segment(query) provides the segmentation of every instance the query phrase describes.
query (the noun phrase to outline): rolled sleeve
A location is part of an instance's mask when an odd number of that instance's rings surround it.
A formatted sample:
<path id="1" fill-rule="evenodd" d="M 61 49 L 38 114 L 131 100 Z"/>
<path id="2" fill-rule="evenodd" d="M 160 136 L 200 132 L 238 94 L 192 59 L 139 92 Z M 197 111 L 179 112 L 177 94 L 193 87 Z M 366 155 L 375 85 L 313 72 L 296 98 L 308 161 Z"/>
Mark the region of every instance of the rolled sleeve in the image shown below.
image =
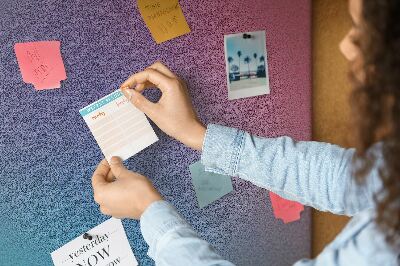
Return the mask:
<path id="1" fill-rule="evenodd" d="M 353 171 L 352 161 L 355 153 L 355 149 L 347 149 L 327 143 L 308 141 L 297 141 L 287 136 L 283 136 L 275 138 L 268 138 L 258 137 L 239 130 L 217 125 L 208 125 L 203 145 L 202 162 L 207 171 L 238 177 L 273 192 L 286 199 L 296 201 L 323 211 L 329 211 L 333 213 L 351 216 L 359 212 L 374 207 L 373 195 L 376 191 L 379 180 L 379 167 L 374 165 L 369 174 L 369 178 L 375 180 L 362 187 L 358 185 L 352 175 Z"/>
<path id="2" fill-rule="evenodd" d="M 234 175 L 237 171 L 238 165 L 243 144 L 244 132 L 237 129 L 227 127 L 219 125 L 210 124 L 208 125 L 203 146 L 201 160 L 202 164 L 205 166 L 205 170 L 208 171 L 226 175 Z"/>

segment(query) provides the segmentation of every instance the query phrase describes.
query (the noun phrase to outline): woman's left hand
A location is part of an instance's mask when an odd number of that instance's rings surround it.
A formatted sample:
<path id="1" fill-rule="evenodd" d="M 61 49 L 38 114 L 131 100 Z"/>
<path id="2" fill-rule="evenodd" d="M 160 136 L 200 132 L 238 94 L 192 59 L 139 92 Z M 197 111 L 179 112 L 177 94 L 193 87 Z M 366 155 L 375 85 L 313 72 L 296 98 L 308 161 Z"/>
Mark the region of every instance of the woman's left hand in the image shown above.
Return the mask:
<path id="1" fill-rule="evenodd" d="M 128 170 L 125 167 L 121 159 L 117 157 L 112 157 L 109 164 L 104 158 L 99 164 L 92 177 L 92 183 L 95 201 L 100 205 L 100 209 L 103 214 L 112 216 L 118 218 L 126 218 L 139 219 L 148 206 L 149 206 L 156 201 L 162 200 L 162 197 L 154 187 L 150 180 L 146 177 Z"/>

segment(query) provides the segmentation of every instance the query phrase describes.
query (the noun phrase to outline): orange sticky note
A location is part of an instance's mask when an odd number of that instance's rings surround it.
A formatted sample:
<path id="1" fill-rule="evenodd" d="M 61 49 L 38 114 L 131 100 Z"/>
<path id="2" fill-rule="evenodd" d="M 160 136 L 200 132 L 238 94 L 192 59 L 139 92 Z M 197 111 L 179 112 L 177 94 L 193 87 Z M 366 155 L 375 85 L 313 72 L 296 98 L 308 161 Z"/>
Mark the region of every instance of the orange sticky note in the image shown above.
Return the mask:
<path id="1" fill-rule="evenodd" d="M 15 44 L 14 48 L 21 73 L 24 82 L 33 84 L 36 90 L 41 90 L 59 88 L 61 87 L 61 81 L 66 79 L 66 73 L 60 50 L 60 41 L 43 41 L 37 42 L 19 43 Z"/>
<path id="2" fill-rule="evenodd" d="M 156 42 L 158 44 L 185 34 L 189 33 L 190 29 L 187 23 L 178 1 L 179 0 L 138 0 L 137 2 L 138 8 L 143 18 L 145 23 L 149 29 L 151 33 L 153 38 Z"/>
<path id="3" fill-rule="evenodd" d="M 304 210 L 304 206 L 301 204 L 297 202 L 284 199 L 274 193 L 270 192 L 269 194 L 271 202 L 273 208 L 274 216 L 278 219 L 282 219 L 284 223 L 288 223 L 299 220 L 300 218 L 300 213 Z"/>

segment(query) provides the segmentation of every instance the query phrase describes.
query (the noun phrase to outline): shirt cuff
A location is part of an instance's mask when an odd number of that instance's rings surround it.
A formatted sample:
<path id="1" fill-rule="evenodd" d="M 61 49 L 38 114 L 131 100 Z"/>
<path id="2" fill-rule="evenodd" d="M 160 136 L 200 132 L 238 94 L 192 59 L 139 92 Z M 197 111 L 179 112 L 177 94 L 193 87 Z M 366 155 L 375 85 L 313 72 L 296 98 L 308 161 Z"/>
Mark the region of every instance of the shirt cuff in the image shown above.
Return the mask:
<path id="1" fill-rule="evenodd" d="M 140 225 L 142 234 L 145 240 L 149 246 L 148 254 L 151 258 L 155 258 L 157 250 L 157 246 L 161 238 L 168 232 L 176 229 L 180 227 L 190 227 L 184 219 L 180 215 L 174 207 L 169 203 L 165 201 L 161 200 L 152 203 L 144 212 L 141 216 L 140 221 Z"/>
<path id="2" fill-rule="evenodd" d="M 244 141 L 245 132 L 240 130 L 219 125 L 209 124 L 207 128 L 202 150 L 201 162 L 205 166 L 205 170 L 208 171 L 220 174 L 232 176 L 236 174 L 239 162 L 241 152 Z"/>

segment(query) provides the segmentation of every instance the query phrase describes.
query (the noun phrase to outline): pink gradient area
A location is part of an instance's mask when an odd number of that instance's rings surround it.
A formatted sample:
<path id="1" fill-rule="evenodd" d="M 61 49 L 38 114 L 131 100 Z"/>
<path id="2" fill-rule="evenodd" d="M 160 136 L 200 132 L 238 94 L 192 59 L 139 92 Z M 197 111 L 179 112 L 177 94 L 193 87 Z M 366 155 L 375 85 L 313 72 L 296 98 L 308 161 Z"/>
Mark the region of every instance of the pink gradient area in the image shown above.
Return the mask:
<path id="1" fill-rule="evenodd" d="M 166 42 L 161 49 L 169 49 L 168 63 L 176 70 L 183 72 L 182 76 L 188 77 L 193 101 L 203 120 L 207 123 L 216 123 L 242 129 L 256 135 L 266 137 L 289 136 L 297 140 L 311 140 L 312 85 L 311 80 L 311 2 L 307 0 L 294 1 L 286 0 L 279 1 L 267 0 L 246 1 L 234 0 L 228 4 L 224 1 L 214 1 L 210 4 L 205 4 L 201 1 L 181 1 L 182 8 L 193 33 L 182 37 L 173 42 Z M 224 52 L 224 34 L 266 30 L 267 61 L 270 86 L 270 94 L 266 95 L 229 101 L 227 87 Z M 305 208 L 300 204 L 294 204 L 290 201 L 272 196 L 271 201 L 275 216 L 281 219 L 286 223 L 300 218 L 300 211 Z M 184 58 L 179 56 L 178 48 L 184 51 L 189 49 L 193 51 L 190 56 Z"/>
<path id="2" fill-rule="evenodd" d="M 311 140 L 311 2 L 305 0 L 295 1 L 285 0 L 279 1 L 265 0 L 245 1 L 233 0 L 228 4 L 224 1 L 213 1 L 207 4 L 200 1 L 180 1 L 185 16 L 192 29 L 191 33 L 158 46 L 157 57 L 165 62 L 175 71 L 188 81 L 193 101 L 201 116 L 206 122 L 217 123 L 242 129 L 260 136 L 271 137 L 287 135 L 297 140 Z M 267 60 L 271 93 L 267 95 L 229 101 L 228 99 L 224 51 L 224 35 L 228 34 L 253 31 L 266 30 Z"/>

